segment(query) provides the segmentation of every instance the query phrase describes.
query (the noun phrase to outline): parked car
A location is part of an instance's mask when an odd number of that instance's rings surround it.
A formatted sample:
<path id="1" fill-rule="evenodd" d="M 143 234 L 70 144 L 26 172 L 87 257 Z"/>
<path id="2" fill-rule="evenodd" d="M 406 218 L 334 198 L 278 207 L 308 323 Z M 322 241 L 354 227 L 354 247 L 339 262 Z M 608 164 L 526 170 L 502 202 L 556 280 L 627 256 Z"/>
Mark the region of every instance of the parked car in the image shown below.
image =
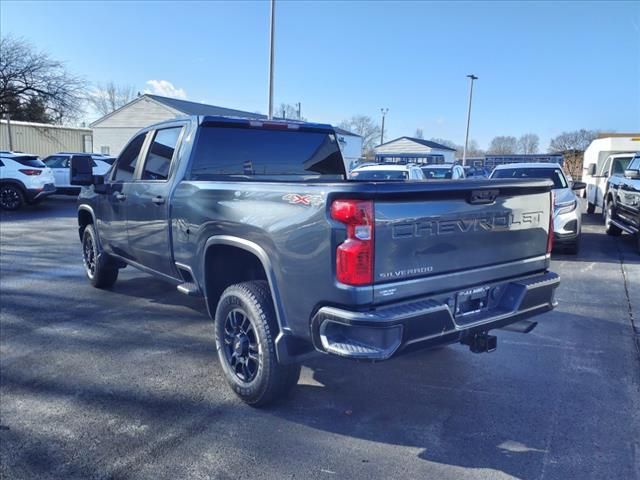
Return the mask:
<path id="1" fill-rule="evenodd" d="M 20 208 L 26 203 L 35 203 L 55 192 L 54 179 L 52 172 L 36 155 L 9 153 L 1 153 L 0 158 L 0 208 L 4 210 L 16 210 Z"/>
<path id="2" fill-rule="evenodd" d="M 623 177 L 625 170 L 634 156 L 633 152 L 624 153 L 609 155 L 601 164 L 600 168 L 596 169 L 596 164 L 591 164 L 587 172 L 587 182 L 584 194 L 587 201 L 587 213 L 591 214 L 595 212 L 596 207 L 600 207 L 604 213 L 605 208 L 604 199 L 609 178 L 616 176 Z"/>
<path id="3" fill-rule="evenodd" d="M 578 254 L 581 236 L 581 211 L 579 207 L 579 201 L 575 191 L 585 188 L 585 184 L 581 182 L 568 182 L 560 165 L 547 163 L 516 163 L 496 166 L 491 176 L 492 179 L 519 179 L 544 178 L 552 180 L 554 184 L 553 190 L 554 206 L 553 216 L 554 238 L 554 247 L 565 250 L 567 253 Z"/>
<path id="4" fill-rule="evenodd" d="M 476 179 L 487 178 L 489 177 L 491 173 L 489 169 L 483 167 L 465 166 L 464 169 L 466 178 Z"/>
<path id="5" fill-rule="evenodd" d="M 70 183 L 70 164 L 71 158 L 75 155 L 83 155 L 91 157 L 95 175 L 105 175 L 111 167 L 111 164 L 106 161 L 104 156 L 100 155 L 85 153 L 77 153 L 62 152 L 46 157 L 43 161 L 52 171 L 54 176 L 57 193 L 63 194 L 76 195 L 80 192 L 80 188 Z"/>
<path id="6" fill-rule="evenodd" d="M 606 233 L 616 237 L 624 232 L 635 235 L 638 249 L 640 254 L 640 153 L 636 153 L 622 175 L 613 175 L 608 178 L 605 194 L 604 215 Z"/>
<path id="7" fill-rule="evenodd" d="M 457 164 L 432 164 L 428 165 L 424 165 L 420 167 L 424 175 L 427 180 L 462 179 L 466 178 L 465 172 L 463 167 Z"/>
<path id="8" fill-rule="evenodd" d="M 425 178 L 421 170 L 418 166 L 411 164 L 376 164 L 374 165 L 365 165 L 358 167 L 351 171 L 350 177 L 354 180 L 367 181 L 390 181 L 424 180 Z"/>
<path id="9" fill-rule="evenodd" d="M 554 309 L 559 276 L 549 271 L 551 244 L 551 184 L 548 180 L 443 182 L 387 182 L 348 180 L 336 134 L 330 125 L 203 116 L 169 120 L 144 129 L 131 139 L 106 177 L 93 176 L 90 158 L 76 155 L 72 161 L 72 184 L 86 186 L 79 195 L 78 223 L 85 274 L 93 286 L 106 289 L 116 282 L 120 267 L 132 266 L 171 282 L 184 294 L 204 297 L 212 320 L 220 367 L 228 383 L 241 399 L 257 407 L 279 398 L 298 381 L 301 360 L 317 352 L 355 359 L 382 360 L 416 349 L 461 342 L 477 353 L 496 349 L 496 337 L 488 332 L 502 327 L 526 333 L 536 325 L 526 318 Z M 364 176 L 388 171 L 401 177 L 407 170 L 382 166 L 358 172 Z"/>

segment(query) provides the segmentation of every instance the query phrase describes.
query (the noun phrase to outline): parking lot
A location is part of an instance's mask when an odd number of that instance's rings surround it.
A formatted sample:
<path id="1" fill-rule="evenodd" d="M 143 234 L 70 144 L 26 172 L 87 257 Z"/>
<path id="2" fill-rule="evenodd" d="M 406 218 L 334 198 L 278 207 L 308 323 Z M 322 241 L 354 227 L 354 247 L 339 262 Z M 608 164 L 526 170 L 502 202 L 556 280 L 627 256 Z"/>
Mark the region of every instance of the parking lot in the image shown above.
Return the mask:
<path id="1" fill-rule="evenodd" d="M 540 318 L 540 325 L 528 335 L 498 331 L 498 350 L 492 354 L 474 355 L 460 345 L 405 356 L 376 365 L 320 356 L 304 364 L 301 381 L 286 402 L 261 411 L 246 406 L 229 391 L 218 366 L 211 323 L 202 301 L 180 295 L 173 287 L 130 268 L 124 269 L 112 291 L 92 289 L 83 274 L 73 198 L 53 197 L 42 204 L 2 216 L 0 246 L 1 300 L 0 477 L 10 479 L 35 478 L 272 478 L 434 478 L 438 479 L 513 478 L 533 479 L 640 478 L 640 258 L 630 237 L 607 238 L 599 215 L 584 215 L 582 250 L 578 256 L 554 255 L 553 269 L 562 276 L 557 310 Z"/>

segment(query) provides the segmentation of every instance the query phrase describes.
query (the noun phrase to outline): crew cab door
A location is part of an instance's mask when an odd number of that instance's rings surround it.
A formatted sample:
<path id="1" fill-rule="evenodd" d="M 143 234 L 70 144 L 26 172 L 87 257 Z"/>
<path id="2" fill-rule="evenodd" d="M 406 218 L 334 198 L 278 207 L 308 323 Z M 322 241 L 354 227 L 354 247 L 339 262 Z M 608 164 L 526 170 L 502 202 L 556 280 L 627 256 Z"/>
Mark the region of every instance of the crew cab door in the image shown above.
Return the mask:
<path id="1" fill-rule="evenodd" d="M 171 243 L 169 198 L 172 186 L 172 173 L 175 169 L 174 161 L 183 129 L 183 124 L 149 131 L 148 146 L 144 160 L 140 166 L 134 182 L 130 184 L 127 194 L 127 227 L 129 246 L 134 260 L 139 263 L 158 272 L 172 276 L 176 276 Z"/>
<path id="2" fill-rule="evenodd" d="M 144 132 L 133 138 L 119 156 L 106 183 L 108 184 L 105 193 L 98 196 L 98 220 L 99 234 L 103 249 L 109 253 L 113 253 L 128 259 L 134 259 L 129 247 L 127 231 L 127 213 L 130 203 L 130 197 L 136 174 L 144 152 L 148 132 Z"/>

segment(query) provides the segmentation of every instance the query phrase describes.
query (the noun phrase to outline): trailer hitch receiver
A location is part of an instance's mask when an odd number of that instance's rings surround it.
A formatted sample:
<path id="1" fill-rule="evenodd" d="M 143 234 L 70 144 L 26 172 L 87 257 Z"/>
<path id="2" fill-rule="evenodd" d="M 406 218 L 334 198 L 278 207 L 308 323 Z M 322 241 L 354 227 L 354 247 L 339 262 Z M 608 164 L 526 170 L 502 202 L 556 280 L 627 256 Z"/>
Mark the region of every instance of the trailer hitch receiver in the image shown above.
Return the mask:
<path id="1" fill-rule="evenodd" d="M 487 353 L 495 351 L 497 348 L 497 337 L 493 335 L 490 335 L 486 332 L 482 332 L 480 333 L 475 333 L 467 336 L 462 339 L 461 343 L 469 346 L 471 352 L 476 353 Z"/>

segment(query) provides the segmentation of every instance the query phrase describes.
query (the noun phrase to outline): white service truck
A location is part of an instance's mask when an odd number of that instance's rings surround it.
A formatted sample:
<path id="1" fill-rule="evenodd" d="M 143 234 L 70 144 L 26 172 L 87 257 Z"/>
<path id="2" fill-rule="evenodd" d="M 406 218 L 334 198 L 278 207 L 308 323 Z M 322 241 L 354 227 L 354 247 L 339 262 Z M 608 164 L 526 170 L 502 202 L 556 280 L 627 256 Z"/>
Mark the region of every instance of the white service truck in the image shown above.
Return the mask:
<path id="1" fill-rule="evenodd" d="M 603 208 L 603 201 L 608 177 L 612 175 L 624 175 L 624 170 L 635 153 L 640 150 L 640 133 L 635 134 L 623 135 L 618 134 L 595 139 L 584 152 L 582 181 L 587 185 L 584 195 L 588 202 L 587 213 L 594 213 L 596 207 Z"/>

